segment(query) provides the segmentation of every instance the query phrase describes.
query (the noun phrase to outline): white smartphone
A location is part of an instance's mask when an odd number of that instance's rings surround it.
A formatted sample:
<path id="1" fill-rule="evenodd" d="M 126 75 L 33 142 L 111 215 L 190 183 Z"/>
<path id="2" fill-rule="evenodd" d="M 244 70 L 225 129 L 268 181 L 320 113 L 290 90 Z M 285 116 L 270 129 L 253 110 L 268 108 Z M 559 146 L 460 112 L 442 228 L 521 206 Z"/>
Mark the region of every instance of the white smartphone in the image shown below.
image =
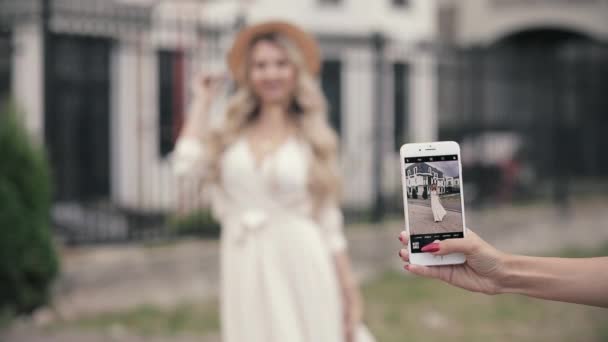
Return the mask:
<path id="1" fill-rule="evenodd" d="M 411 263 L 422 265 L 439 265 L 460 264 L 465 262 L 465 256 L 460 253 L 438 256 L 422 251 L 425 246 L 437 240 L 457 238 L 464 238 L 466 230 L 464 207 L 462 170 L 459 145 L 455 141 L 406 144 L 401 147 L 400 152 L 405 222 L 409 240 L 408 248 Z"/>

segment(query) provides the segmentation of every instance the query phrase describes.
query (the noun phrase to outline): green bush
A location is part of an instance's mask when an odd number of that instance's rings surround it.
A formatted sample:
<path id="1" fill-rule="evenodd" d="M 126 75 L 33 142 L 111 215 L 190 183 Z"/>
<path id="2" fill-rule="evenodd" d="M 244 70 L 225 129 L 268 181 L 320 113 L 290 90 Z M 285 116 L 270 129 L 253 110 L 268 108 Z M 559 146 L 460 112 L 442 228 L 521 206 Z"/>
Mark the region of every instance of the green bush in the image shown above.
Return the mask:
<path id="1" fill-rule="evenodd" d="M 30 313 L 35 309 L 47 303 L 50 297 L 50 287 L 58 272 L 58 261 L 49 227 L 49 214 L 51 195 L 49 170 L 44 151 L 32 143 L 20 121 L 14 106 L 10 105 L 0 112 L 0 312 L 16 314 Z"/>
<path id="2" fill-rule="evenodd" d="M 212 216 L 209 210 L 198 209 L 185 215 L 175 215 L 169 218 L 169 225 L 172 231 L 179 236 L 184 235 L 199 235 L 209 237 L 219 237 L 220 233 L 220 225 Z"/>

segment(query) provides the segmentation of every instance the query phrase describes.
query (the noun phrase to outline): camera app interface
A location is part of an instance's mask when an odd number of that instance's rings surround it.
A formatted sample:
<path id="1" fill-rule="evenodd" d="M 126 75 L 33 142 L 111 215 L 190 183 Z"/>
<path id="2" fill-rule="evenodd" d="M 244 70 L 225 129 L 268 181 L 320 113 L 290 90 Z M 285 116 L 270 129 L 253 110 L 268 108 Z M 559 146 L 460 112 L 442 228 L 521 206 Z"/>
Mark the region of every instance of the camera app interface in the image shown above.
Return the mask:
<path id="1" fill-rule="evenodd" d="M 411 249 L 412 253 L 421 253 L 420 249 L 433 241 L 451 238 L 462 238 L 464 228 L 462 216 L 461 186 L 458 159 L 458 155 L 445 155 L 441 156 L 417 157 L 405 158 L 405 172 Z"/>

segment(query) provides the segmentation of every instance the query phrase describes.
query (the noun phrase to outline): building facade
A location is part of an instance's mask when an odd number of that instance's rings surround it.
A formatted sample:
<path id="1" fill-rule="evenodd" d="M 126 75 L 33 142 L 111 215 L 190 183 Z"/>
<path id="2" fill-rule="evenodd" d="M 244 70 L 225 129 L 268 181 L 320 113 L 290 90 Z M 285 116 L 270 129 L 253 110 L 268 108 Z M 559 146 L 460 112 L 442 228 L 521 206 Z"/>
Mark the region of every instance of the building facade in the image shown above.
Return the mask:
<path id="1" fill-rule="evenodd" d="M 239 25 L 275 19 L 292 21 L 314 34 L 320 42 L 323 58 L 323 71 L 320 81 L 330 103 L 330 121 L 340 136 L 341 162 L 345 183 L 344 205 L 354 208 L 371 207 L 375 197 L 374 179 L 379 171 L 374 165 L 381 164 L 382 189 L 392 191 L 399 186 L 398 147 L 406 141 L 424 141 L 436 139 L 433 78 L 415 76 L 429 72 L 429 52 L 421 47 L 435 38 L 435 1 L 331 1 L 313 0 L 293 2 L 271 1 L 232 2 L 166 1 L 108 1 L 98 4 L 68 0 L 52 0 L 49 26 L 52 49 L 49 57 L 43 54 L 42 22 L 38 20 L 8 20 L 12 50 L 9 80 L 11 93 L 26 114 L 26 124 L 33 135 L 47 144 L 54 170 L 58 201 L 67 203 L 82 199 L 109 201 L 120 208 L 149 212 L 173 210 L 178 202 L 177 181 L 170 171 L 170 153 L 190 101 L 189 88 L 193 77 L 203 70 L 225 68 L 223 57 Z M 23 12 L 13 2 L 5 0 L 0 3 L 5 9 Z M 380 69 L 385 77 L 375 77 Z M 45 86 L 45 76 L 53 79 Z M 43 89 L 49 89 L 45 102 Z"/>
<path id="2" fill-rule="evenodd" d="M 438 194 L 443 195 L 460 192 L 460 178 L 445 175 L 443 171 L 426 163 L 414 163 L 405 168 L 405 174 L 407 193 L 408 198 L 423 198 L 423 194 L 426 193 L 428 198 L 430 195 L 431 185 L 436 185 Z"/>
<path id="3" fill-rule="evenodd" d="M 24 112 L 29 132 L 48 145 L 58 188 L 57 199 L 68 203 L 82 198 L 108 202 L 131 210 L 155 212 L 173 210 L 178 202 L 177 181 L 170 171 L 170 154 L 189 102 L 189 83 L 198 72 L 211 68 L 224 68 L 223 57 L 239 25 L 273 19 L 291 20 L 317 36 L 323 55 L 322 85 L 330 104 L 330 121 L 340 136 L 342 170 L 345 181 L 345 206 L 365 209 L 375 203 L 377 187 L 388 196 L 401 192 L 398 153 L 401 143 L 449 139 L 460 140 L 470 132 L 520 130 L 528 118 L 541 116 L 541 122 L 552 123 L 556 96 L 565 123 L 558 132 L 573 134 L 579 154 L 574 165 L 582 165 L 586 175 L 608 171 L 601 155 L 608 147 L 598 139 L 608 127 L 602 118 L 606 108 L 605 81 L 598 69 L 575 71 L 592 80 L 591 88 L 574 87 L 559 89 L 559 96 L 547 87 L 546 77 L 553 75 L 540 67 L 549 55 L 541 55 L 525 70 L 510 68 L 521 64 L 516 57 L 493 69 L 474 69 L 483 62 L 462 65 L 457 58 L 444 61 L 443 47 L 515 55 L 542 40 L 542 51 L 575 64 L 600 65 L 608 38 L 608 1 L 604 0 L 389 0 L 215 1 L 164 1 L 128 0 L 104 1 L 52 0 L 50 27 L 53 50 L 45 56 L 38 0 L 0 1 L 0 45 L 9 40 L 11 49 L 0 49 L 0 95 L 10 92 Z M 508 77 L 519 73 L 536 76 L 524 83 Z M 459 179 L 442 180 L 442 189 L 459 186 Z M 539 161 L 550 146 L 540 144 Z M 579 82 L 575 73 L 564 82 Z M 444 66 L 457 68 L 442 73 Z M 525 133 L 533 141 L 536 134 Z"/>

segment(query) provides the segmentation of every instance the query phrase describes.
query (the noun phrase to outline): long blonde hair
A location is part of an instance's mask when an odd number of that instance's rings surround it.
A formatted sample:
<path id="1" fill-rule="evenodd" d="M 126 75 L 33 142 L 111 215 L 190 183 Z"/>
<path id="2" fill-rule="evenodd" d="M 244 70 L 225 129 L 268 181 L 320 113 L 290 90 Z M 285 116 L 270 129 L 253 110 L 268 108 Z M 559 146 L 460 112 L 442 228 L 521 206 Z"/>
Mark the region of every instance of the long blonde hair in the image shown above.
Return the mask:
<path id="1" fill-rule="evenodd" d="M 318 83 L 304 65 L 302 56 L 298 48 L 288 39 L 280 34 L 273 33 L 260 36 L 252 41 L 249 50 L 259 41 L 269 41 L 281 47 L 285 50 L 289 60 L 296 68 L 297 76 L 296 86 L 289 112 L 297 128 L 297 133 L 311 148 L 313 156 L 309 171 L 308 186 L 314 202 L 315 210 L 328 201 L 338 201 L 341 188 L 337 159 L 338 145 L 337 135 L 328 123 L 327 116 L 327 102 Z M 259 114 L 260 103 L 247 81 L 240 85 L 233 96 L 229 99 L 226 116 L 226 120 L 223 126 L 209 134 L 207 144 L 210 151 L 211 169 L 209 181 L 220 183 L 220 162 L 223 152 L 242 135 L 244 130 L 252 123 Z M 249 75 L 249 62 L 243 64 L 238 72 L 243 76 Z M 242 77 L 241 80 L 248 80 L 248 77 Z"/>

